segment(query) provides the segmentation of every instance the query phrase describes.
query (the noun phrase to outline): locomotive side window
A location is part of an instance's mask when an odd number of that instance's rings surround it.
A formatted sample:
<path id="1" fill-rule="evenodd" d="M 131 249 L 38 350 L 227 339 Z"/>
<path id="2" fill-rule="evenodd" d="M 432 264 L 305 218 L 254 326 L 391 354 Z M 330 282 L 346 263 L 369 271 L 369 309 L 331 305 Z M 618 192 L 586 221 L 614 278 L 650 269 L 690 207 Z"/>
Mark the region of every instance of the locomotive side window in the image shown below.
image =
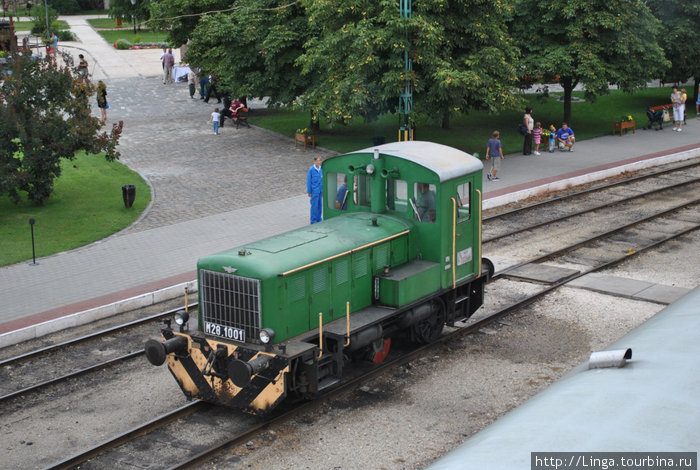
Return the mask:
<path id="1" fill-rule="evenodd" d="M 431 223 L 436 221 L 436 187 L 434 184 L 422 183 L 415 183 L 414 192 L 414 198 L 411 202 L 415 216 L 419 221 Z"/>
<path id="2" fill-rule="evenodd" d="M 406 213 L 408 206 L 408 187 L 407 182 L 403 180 L 393 179 L 389 178 L 386 182 L 386 202 L 388 210 L 395 211 L 402 213 Z"/>
<path id="3" fill-rule="evenodd" d="M 458 218 L 460 222 L 470 219 L 471 195 L 471 182 L 465 182 L 457 186 L 457 193 L 456 197 L 458 209 Z"/>
<path id="4" fill-rule="evenodd" d="M 371 175 L 355 174 L 353 181 L 354 184 L 353 189 L 353 200 L 356 205 L 371 207 Z"/>
<path id="5" fill-rule="evenodd" d="M 326 177 L 328 181 L 327 207 L 329 208 L 336 209 L 347 210 L 348 204 L 348 199 L 350 196 L 347 189 L 347 175 L 340 173 L 328 173 Z"/>

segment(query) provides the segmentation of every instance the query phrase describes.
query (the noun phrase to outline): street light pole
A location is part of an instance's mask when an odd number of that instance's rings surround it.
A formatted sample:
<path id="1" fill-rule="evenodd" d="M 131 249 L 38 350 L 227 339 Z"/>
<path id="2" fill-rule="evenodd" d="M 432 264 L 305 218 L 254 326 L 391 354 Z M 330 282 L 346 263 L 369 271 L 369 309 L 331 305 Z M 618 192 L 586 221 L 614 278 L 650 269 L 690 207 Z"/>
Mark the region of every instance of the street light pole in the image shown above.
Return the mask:
<path id="1" fill-rule="evenodd" d="M 135 10 L 136 0 L 130 0 L 132 7 L 132 20 L 134 31 L 134 35 L 136 35 L 136 19 Z"/>
<path id="2" fill-rule="evenodd" d="M 50 31 L 49 30 L 49 16 L 47 0 L 44 0 L 45 6 L 46 27 L 46 37 L 49 38 Z"/>

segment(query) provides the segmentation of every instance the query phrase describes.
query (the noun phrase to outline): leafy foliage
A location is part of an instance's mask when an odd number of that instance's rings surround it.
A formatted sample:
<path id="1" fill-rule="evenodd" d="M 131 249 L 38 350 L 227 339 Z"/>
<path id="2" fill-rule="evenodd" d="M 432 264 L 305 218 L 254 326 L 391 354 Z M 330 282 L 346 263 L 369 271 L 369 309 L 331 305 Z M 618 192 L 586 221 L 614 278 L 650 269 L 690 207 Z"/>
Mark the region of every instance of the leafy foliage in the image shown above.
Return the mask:
<path id="1" fill-rule="evenodd" d="M 100 131 L 103 125 L 97 118 L 92 117 L 88 100 L 94 93 L 94 86 L 86 79 L 75 76 L 69 68 L 60 66 L 53 56 L 38 60 L 26 54 L 14 54 L 8 59 L 13 74 L 5 76 L 0 89 L 0 194 L 8 194 L 14 202 L 20 200 L 20 191 L 26 191 L 29 200 L 40 205 L 50 196 L 55 178 L 59 177 L 61 172 L 60 159 L 73 159 L 78 149 L 94 154 L 105 152 L 105 158 L 110 161 L 119 158 L 116 148 L 124 123 L 115 124 L 109 133 Z"/>
<path id="2" fill-rule="evenodd" d="M 647 82 L 659 77 L 668 65 L 657 39 L 660 33 L 660 22 L 654 17 L 644 1 L 640 0 L 553 0 L 543 7 L 542 3 L 535 0 L 516 0 L 516 13 L 511 29 L 523 52 L 521 75 L 553 77 L 558 75 L 564 90 L 564 121 L 571 122 L 571 92 L 580 83 L 584 87 L 586 99 L 592 102 L 597 95 L 608 93 L 610 83 L 617 85 L 624 91 L 631 91 L 645 86 Z"/>
<path id="3" fill-rule="evenodd" d="M 510 12 L 502 1 L 472 0 L 457 2 L 434 0 L 415 3 L 412 18 L 401 18 L 395 0 L 368 1 L 314 0 L 307 2 L 309 21 L 318 33 L 309 40 L 299 61 L 304 67 L 304 73 L 314 77 L 317 84 L 302 96 L 302 103 L 317 109 L 319 113 L 331 121 L 347 123 L 358 115 L 370 120 L 380 113 L 396 111 L 399 95 L 408 80 L 416 92 L 414 110 L 421 115 L 439 118 L 444 128 L 448 127 L 450 114 L 476 109 L 498 110 L 513 106 L 519 101 L 512 92 L 516 78 L 514 65 L 518 53 L 511 43 L 504 23 Z M 409 51 L 414 70 L 405 75 L 404 51 Z"/>
<path id="4" fill-rule="evenodd" d="M 46 30 L 46 10 L 43 4 L 37 4 L 31 8 L 31 15 L 33 23 L 31 30 L 32 34 L 40 36 L 48 37 L 48 33 Z M 58 30 L 56 22 L 58 18 L 58 12 L 50 6 L 48 7 L 49 21 L 49 25 L 52 30 Z"/>
<path id="5" fill-rule="evenodd" d="M 672 65 L 664 76 L 665 82 L 683 82 L 692 76 L 695 80 L 695 95 L 692 102 L 697 101 L 697 86 L 700 79 L 700 51 L 697 46 L 700 42 L 700 2 L 691 2 L 684 0 L 648 0 L 648 4 L 657 18 L 661 20 L 664 30 L 658 39 Z"/>
<path id="6" fill-rule="evenodd" d="M 202 70 L 205 75 L 213 74 L 221 91 L 237 96 L 268 97 L 271 103 L 289 104 L 306 88 L 307 80 L 300 75 L 301 68 L 294 63 L 308 34 L 307 22 L 301 7 L 297 5 L 279 8 L 283 4 L 278 0 L 238 0 L 233 11 L 202 15 L 190 36 L 189 48 L 185 59 L 193 66 Z"/>
<path id="7" fill-rule="evenodd" d="M 110 18 L 119 19 L 125 21 L 129 21 L 133 20 L 134 24 L 134 31 L 140 28 L 141 23 L 149 20 L 150 16 L 150 0 L 137 0 L 133 6 L 130 0 L 111 0 L 110 5 L 109 14 Z"/>

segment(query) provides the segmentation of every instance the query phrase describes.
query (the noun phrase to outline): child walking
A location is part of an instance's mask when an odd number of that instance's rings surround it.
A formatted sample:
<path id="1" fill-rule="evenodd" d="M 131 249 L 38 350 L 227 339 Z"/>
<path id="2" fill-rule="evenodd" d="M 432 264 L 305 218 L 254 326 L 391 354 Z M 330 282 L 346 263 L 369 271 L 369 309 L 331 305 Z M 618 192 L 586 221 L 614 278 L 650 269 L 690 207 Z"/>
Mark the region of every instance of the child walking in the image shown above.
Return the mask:
<path id="1" fill-rule="evenodd" d="M 534 154 L 539 156 L 540 154 L 539 149 L 543 132 L 542 127 L 540 122 L 536 122 L 535 127 L 532 132 L 535 148 Z"/>
<path id="2" fill-rule="evenodd" d="M 220 120 L 220 116 L 219 109 L 220 108 L 216 107 L 209 120 L 209 122 L 213 123 L 213 130 L 215 135 L 218 135 L 219 126 Z"/>
<path id="3" fill-rule="evenodd" d="M 555 149 L 556 145 L 556 133 L 557 129 L 554 125 L 550 125 L 549 132 L 550 130 L 548 153 L 553 153 Z"/>
<path id="4" fill-rule="evenodd" d="M 492 134 L 492 138 L 488 140 L 486 151 L 486 160 L 491 160 L 491 168 L 487 174 L 487 178 L 492 181 L 498 181 L 501 179 L 497 177 L 497 173 L 500 169 L 500 161 L 504 159 L 502 147 L 501 143 L 499 139 L 500 135 L 499 131 L 495 130 Z"/>

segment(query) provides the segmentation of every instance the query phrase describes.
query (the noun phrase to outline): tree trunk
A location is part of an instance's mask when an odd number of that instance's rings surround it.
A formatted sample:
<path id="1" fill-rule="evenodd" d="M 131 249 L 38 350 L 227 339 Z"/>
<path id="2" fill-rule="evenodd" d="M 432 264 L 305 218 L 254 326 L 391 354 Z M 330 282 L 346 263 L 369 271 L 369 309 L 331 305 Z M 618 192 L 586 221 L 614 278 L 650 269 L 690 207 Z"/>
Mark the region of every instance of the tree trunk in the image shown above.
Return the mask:
<path id="1" fill-rule="evenodd" d="M 446 106 L 443 110 L 442 115 L 441 129 L 449 129 L 450 125 L 450 114 L 449 110 Z"/>
<path id="2" fill-rule="evenodd" d="M 320 123 L 318 119 L 317 114 L 313 111 L 315 110 L 310 110 L 310 118 L 309 129 L 312 131 L 316 132 L 320 131 Z"/>
<path id="3" fill-rule="evenodd" d="M 572 79 L 567 77 L 562 77 L 560 81 L 561 84 L 564 89 L 564 113 L 563 122 L 571 123 L 571 103 L 573 88 L 574 88 Z"/>

